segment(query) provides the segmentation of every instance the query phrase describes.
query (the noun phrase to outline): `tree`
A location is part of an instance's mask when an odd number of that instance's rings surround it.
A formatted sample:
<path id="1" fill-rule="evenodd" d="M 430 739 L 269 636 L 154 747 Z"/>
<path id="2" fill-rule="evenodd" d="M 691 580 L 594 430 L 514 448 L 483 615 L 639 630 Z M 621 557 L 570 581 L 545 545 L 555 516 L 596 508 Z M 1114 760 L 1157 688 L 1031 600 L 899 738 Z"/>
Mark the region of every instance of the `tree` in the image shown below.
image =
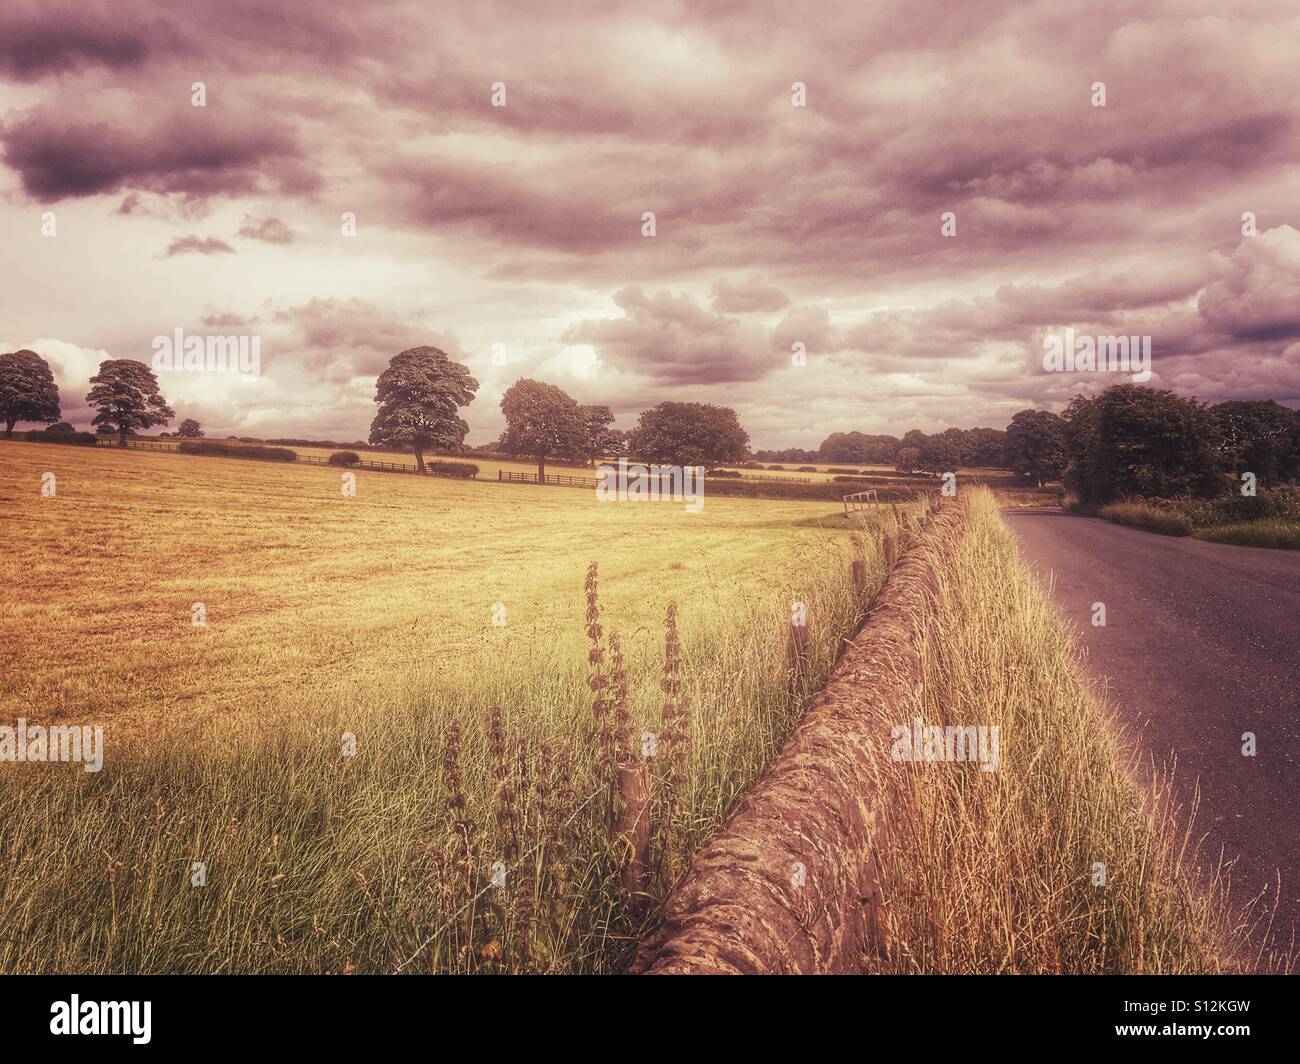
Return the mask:
<path id="1" fill-rule="evenodd" d="M 142 362 L 124 359 L 102 361 L 96 375 L 90 379 L 91 388 L 86 397 L 87 404 L 99 410 L 91 423 L 118 432 L 121 447 L 126 447 L 126 436 L 133 431 L 167 424 L 175 415 L 160 393 L 158 382 L 151 368 Z"/>
<path id="2" fill-rule="evenodd" d="M 1223 461 L 1218 422 L 1209 408 L 1196 401 L 1175 396 L 1172 392 L 1125 384 L 1111 386 L 1094 398 L 1075 397 L 1065 412 L 1070 450 L 1074 456 L 1065 484 L 1087 503 L 1102 504 L 1130 496 L 1162 497 L 1211 496 L 1221 490 Z"/>
<path id="3" fill-rule="evenodd" d="M 1065 470 L 1068 459 L 1066 425 L 1060 416 L 1047 411 L 1023 410 L 1014 415 L 1006 431 L 1005 454 L 1008 467 L 1019 476 L 1032 478 L 1037 486 L 1060 479 Z"/>
<path id="4" fill-rule="evenodd" d="M 195 439 L 203 437 L 205 434 L 201 428 L 200 424 L 197 420 L 187 418 L 182 421 L 176 434 L 178 437 Z"/>
<path id="5" fill-rule="evenodd" d="M 733 409 L 698 403 L 665 402 L 642 413 L 629 439 L 629 452 L 642 461 L 665 465 L 713 467 L 745 461 L 748 457 L 748 437 Z"/>
<path id="6" fill-rule="evenodd" d="M 613 427 L 614 415 L 609 407 L 604 405 L 588 405 L 580 408 L 583 419 L 584 429 L 581 454 L 576 456 L 586 461 L 593 462 L 598 459 L 616 454 L 625 435 Z"/>
<path id="7" fill-rule="evenodd" d="M 421 346 L 402 351 L 391 359 L 389 365 L 377 378 L 375 400 L 379 408 L 370 428 L 369 441 L 373 445 L 413 448 L 419 473 L 427 472 L 423 456 L 428 449 L 459 452 L 470 427 L 458 414 L 459 408 L 472 402 L 479 384 L 464 365 L 451 360 L 445 352 L 433 346 Z"/>
<path id="8" fill-rule="evenodd" d="M 1300 455 L 1295 453 L 1295 434 L 1296 412 L 1274 401 L 1227 401 L 1213 406 L 1212 411 L 1220 433 L 1220 449 L 1226 468 L 1238 472 L 1253 472 L 1261 484 L 1274 484 L 1296 477 L 1300 472 Z"/>
<path id="9" fill-rule="evenodd" d="M 916 446 L 900 447 L 895 456 L 895 467 L 899 472 L 912 473 L 920 466 L 921 458 L 921 450 Z"/>
<path id="10" fill-rule="evenodd" d="M 967 431 L 964 449 L 964 458 L 967 464 L 972 466 L 996 468 L 1006 468 L 1007 461 L 1005 451 L 1006 431 L 989 428 L 977 427 Z"/>
<path id="11" fill-rule="evenodd" d="M 958 437 L 951 434 L 962 430 L 947 430 L 946 432 L 926 437 L 919 448 L 919 460 L 918 467 L 937 476 L 946 472 L 956 472 L 961 464 L 961 452 Z"/>
<path id="12" fill-rule="evenodd" d="M 19 421 L 46 424 L 59 421 L 60 415 L 59 393 L 48 363 L 32 350 L 23 349 L 16 352 L 0 354 L 0 420 L 5 421 L 5 435 L 12 435 L 14 425 Z"/>
<path id="13" fill-rule="evenodd" d="M 817 454 L 820 460 L 831 463 L 845 463 L 862 464 L 868 460 L 866 452 L 868 440 L 865 434 L 856 431 L 846 433 L 840 432 L 831 433 L 819 446 Z"/>
<path id="14" fill-rule="evenodd" d="M 557 386 L 523 377 L 504 392 L 500 406 L 508 424 L 500 443 L 506 453 L 530 456 L 537 460 L 539 484 L 544 481 L 546 459 L 552 457 L 573 457 L 583 454 L 588 426 L 584 408 Z"/>

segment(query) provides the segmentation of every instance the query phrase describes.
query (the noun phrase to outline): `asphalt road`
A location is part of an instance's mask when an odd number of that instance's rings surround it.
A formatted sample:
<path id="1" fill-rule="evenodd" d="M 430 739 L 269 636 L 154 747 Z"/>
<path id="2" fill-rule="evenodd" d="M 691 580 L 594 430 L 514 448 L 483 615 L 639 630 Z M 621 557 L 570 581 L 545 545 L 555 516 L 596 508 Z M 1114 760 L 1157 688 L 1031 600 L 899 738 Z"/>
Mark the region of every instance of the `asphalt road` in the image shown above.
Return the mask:
<path id="1" fill-rule="evenodd" d="M 1080 633 L 1090 671 L 1105 681 L 1110 702 L 1120 720 L 1132 726 L 1145 754 L 1162 762 L 1172 753 L 1177 755 L 1177 794 L 1186 803 L 1197 780 L 1202 793 L 1196 828 L 1207 834 L 1206 853 L 1235 858 L 1234 897 L 1247 898 L 1266 885 L 1272 900 L 1277 870 L 1282 873 L 1281 898 L 1275 922 L 1284 946 L 1292 928 L 1300 936 L 1300 553 L 1225 545 L 1158 535 L 1060 511 L 1008 510 L 1004 514 L 1031 569 L 1052 586 L 1052 599 Z M 1244 732 L 1256 735 L 1257 756 L 1242 756 Z M 1106 627 L 1091 624 L 1095 602 L 1106 604 Z"/>

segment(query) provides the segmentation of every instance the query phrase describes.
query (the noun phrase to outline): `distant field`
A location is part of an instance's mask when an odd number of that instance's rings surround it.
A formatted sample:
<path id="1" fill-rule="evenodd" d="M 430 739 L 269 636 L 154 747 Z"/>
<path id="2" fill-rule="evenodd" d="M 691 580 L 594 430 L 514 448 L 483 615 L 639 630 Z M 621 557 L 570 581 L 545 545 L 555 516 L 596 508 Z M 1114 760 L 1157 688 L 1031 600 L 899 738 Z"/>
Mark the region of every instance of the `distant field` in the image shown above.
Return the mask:
<path id="1" fill-rule="evenodd" d="M 703 514 L 686 514 L 681 505 L 602 505 L 586 492 L 359 473 L 356 499 L 341 497 L 339 471 L 150 452 L 1 443 L 4 465 L 0 480 L 7 529 L 3 579 L 14 592 L 0 609 L 0 632 L 29 667 L 4 679 L 0 707 L 7 716 L 36 706 L 52 714 L 144 718 L 193 711 L 237 713 L 253 705 L 267 713 L 281 689 L 335 691 L 416 663 L 426 666 L 484 649 L 504 651 L 520 641 L 581 633 L 583 576 L 588 562 L 598 559 L 610 612 L 630 631 L 657 624 L 669 599 L 680 600 L 688 624 L 693 600 L 775 594 L 818 563 L 825 546 L 844 540 L 844 521 L 828 503 L 708 499 Z M 40 474 L 50 468 L 59 476 L 56 498 L 40 497 Z M 493 628 L 490 612 L 497 601 L 506 605 L 507 626 Z M 207 627 L 191 625 L 192 603 L 205 604 Z"/>
<path id="2" fill-rule="evenodd" d="M 830 470 L 845 470 L 872 475 L 885 475 L 891 483 L 902 481 L 892 465 L 882 464 L 857 465 L 834 463 L 818 463 L 814 471 L 804 471 L 801 464 L 787 463 L 776 469 L 767 468 L 771 463 L 763 463 L 763 469 L 750 469 L 734 466 L 720 468 L 740 473 L 742 477 L 792 479 L 813 482 L 831 482 L 839 474 Z M 513 472 L 536 473 L 536 462 L 527 460 L 504 460 L 468 454 L 451 458 L 446 456 L 426 455 L 426 460 L 452 460 L 469 462 L 479 467 L 478 479 L 496 480 L 498 469 Z M 406 465 L 415 468 L 414 455 L 381 450 L 283 445 L 301 455 L 327 458 L 338 450 L 354 449 L 363 459 Z M 982 467 L 961 467 L 956 471 L 961 479 L 1004 480 L 1010 476 L 1007 470 Z M 594 467 L 547 463 L 548 472 L 564 475 L 595 476 Z M 177 446 L 177 438 L 137 437 L 142 442 Z M 921 472 L 905 478 L 919 484 L 933 484 L 933 478 Z"/>
<path id="3" fill-rule="evenodd" d="M 911 511 L 885 506 L 851 529 L 833 503 L 709 498 L 700 514 L 669 504 L 599 504 L 591 491 L 358 472 L 356 498 L 341 496 L 339 471 L 327 467 L 0 441 L 0 505 L 5 513 L 0 628 L 8 666 L 0 679 L 0 720 L 73 720 L 105 726 L 104 771 L 87 774 L 74 765 L 5 765 L 0 773 L 0 819 L 27 825 L 7 840 L 0 868 L 0 971 L 389 971 L 413 956 L 409 970 L 615 971 L 635 941 L 616 884 L 601 789 L 600 733 L 591 708 L 583 580 L 589 562 L 598 561 L 602 640 L 618 628 L 625 646 L 629 738 L 659 734 L 651 897 L 661 899 L 691 851 L 725 816 L 779 746 L 802 702 L 790 685 L 785 646 L 793 602 L 807 605 L 807 685 L 824 675 L 862 614 L 847 574 L 851 557 L 866 559 L 870 595 L 885 578 L 880 536 Z M 670 599 L 680 604 L 681 686 L 690 696 L 690 741 L 677 783 L 663 753 L 672 747 L 663 709 L 664 612 Z M 465 902 L 487 886 L 493 860 L 517 860 L 520 836 L 533 841 L 538 876 L 465 911 Z M 518 824 L 502 811 L 501 772 L 509 777 Z M 193 861 L 210 870 L 208 890 L 189 886 Z M 41 496 L 42 473 L 56 474 L 57 495 Z M 343 734 L 356 735 L 356 757 L 340 756 Z M 447 765 L 456 764 L 465 803 L 461 807 Z M 500 706 L 501 752 L 488 722 Z M 193 603 L 206 608 L 206 626 L 192 625 Z"/>

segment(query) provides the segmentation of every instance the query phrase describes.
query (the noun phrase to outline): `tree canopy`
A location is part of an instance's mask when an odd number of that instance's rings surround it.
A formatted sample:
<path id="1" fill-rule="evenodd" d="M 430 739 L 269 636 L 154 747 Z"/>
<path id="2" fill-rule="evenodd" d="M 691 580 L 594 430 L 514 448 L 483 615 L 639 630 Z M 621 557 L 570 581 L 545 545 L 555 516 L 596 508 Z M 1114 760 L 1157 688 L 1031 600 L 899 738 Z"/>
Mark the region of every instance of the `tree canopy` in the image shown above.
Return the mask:
<path id="1" fill-rule="evenodd" d="M 1066 426 L 1061 417 L 1050 412 L 1037 410 L 1023 410 L 1014 415 L 1006 432 L 1004 455 L 1008 465 L 1017 475 L 1030 478 L 1038 485 L 1060 479 L 1065 471 L 1068 460 Z"/>
<path id="2" fill-rule="evenodd" d="M 369 443 L 382 446 L 413 447 L 419 472 L 426 472 L 423 455 L 426 450 L 457 451 L 462 449 L 469 426 L 458 414 L 459 408 L 472 402 L 479 384 L 464 365 L 451 360 L 445 352 L 433 346 L 421 346 L 402 351 L 391 359 L 389 365 L 377 378 L 375 402 L 380 406 L 370 428 Z"/>
<path id="3" fill-rule="evenodd" d="M 162 396 L 153 370 L 146 364 L 135 360 L 118 359 L 101 362 L 97 375 L 90 378 L 91 389 L 86 396 L 87 403 L 99 411 L 91 422 L 103 431 L 118 434 L 122 446 L 126 446 L 126 436 L 136 430 L 167 424 L 175 415 Z"/>
<path id="4" fill-rule="evenodd" d="M 1209 408 L 1193 399 L 1182 399 L 1169 391 L 1145 388 L 1135 384 L 1113 385 L 1094 398 L 1075 397 L 1065 413 L 1070 452 L 1074 455 L 1065 483 L 1085 502 L 1101 504 L 1132 496 L 1173 497 L 1215 495 L 1222 487 L 1223 455 L 1218 424 Z"/>
<path id="5" fill-rule="evenodd" d="M 15 424 L 19 422 L 31 422 L 45 424 L 58 421 L 60 417 L 59 391 L 47 361 L 31 350 L 23 349 L 15 352 L 0 354 L 0 420 L 5 421 L 5 435 L 11 435 Z"/>
<path id="6" fill-rule="evenodd" d="M 742 462 L 747 459 L 749 438 L 733 409 L 700 403 L 665 402 L 642 413 L 629 439 L 629 451 L 636 458 L 656 464 L 711 467 Z"/>
<path id="7" fill-rule="evenodd" d="M 548 458 L 570 458 L 582 456 L 587 449 L 588 437 L 591 426 L 588 413 L 572 397 L 556 386 L 524 377 L 514 383 L 504 394 L 500 405 L 508 425 L 501 439 L 501 446 L 507 453 L 530 456 L 537 461 L 539 481 L 545 476 L 545 463 Z"/>

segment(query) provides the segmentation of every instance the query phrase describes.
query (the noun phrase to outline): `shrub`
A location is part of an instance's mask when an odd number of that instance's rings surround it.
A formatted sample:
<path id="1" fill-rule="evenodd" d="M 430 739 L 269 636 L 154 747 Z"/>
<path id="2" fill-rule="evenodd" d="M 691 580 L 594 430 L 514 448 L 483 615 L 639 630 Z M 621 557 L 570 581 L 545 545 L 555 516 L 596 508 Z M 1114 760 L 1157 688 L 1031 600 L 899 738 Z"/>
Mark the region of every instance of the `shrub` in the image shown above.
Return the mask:
<path id="1" fill-rule="evenodd" d="M 99 438 L 95 433 L 85 432 L 79 432 L 74 429 L 71 433 L 63 431 L 52 433 L 47 430 L 30 430 L 21 436 L 31 442 L 62 444 L 84 446 L 97 446 Z"/>
<path id="2" fill-rule="evenodd" d="M 72 424 L 65 421 L 61 421 L 50 425 L 43 430 L 45 434 L 72 434 L 76 432 L 75 428 Z"/>
<path id="3" fill-rule="evenodd" d="M 1237 545 L 1281 549 L 1300 550 L 1300 522 L 1271 519 L 1266 519 L 1251 522 L 1220 525 L 1196 531 L 1197 538 L 1210 541 Z"/>
<path id="4" fill-rule="evenodd" d="M 461 462 L 426 461 L 426 467 L 427 471 L 436 475 L 442 475 L 465 478 L 475 478 L 480 467 L 471 463 Z"/>
<path id="5" fill-rule="evenodd" d="M 360 456 L 356 453 L 352 451 L 337 451 L 329 456 L 328 464 L 338 466 L 356 466 L 361 460 Z"/>
<path id="6" fill-rule="evenodd" d="M 742 474 L 738 471 L 726 469 L 712 469 L 707 471 L 707 476 L 713 478 L 723 477 L 724 478 L 741 478 Z"/>
<path id="7" fill-rule="evenodd" d="M 766 466 L 767 470 L 772 471 L 784 471 L 784 467 L 776 464 Z"/>
<path id="8" fill-rule="evenodd" d="M 746 469 L 757 470 L 763 469 L 763 465 L 759 462 L 751 460 L 744 463 L 742 468 Z"/>
<path id="9" fill-rule="evenodd" d="M 1101 517 L 1119 524 L 1141 528 L 1161 534 L 1175 536 L 1186 536 L 1191 534 L 1193 529 L 1192 522 L 1184 515 L 1175 511 L 1165 510 L 1141 501 L 1127 501 L 1102 506 L 1098 512 Z"/>
<path id="10" fill-rule="evenodd" d="M 270 461 L 291 462 L 298 460 L 295 451 L 279 447 L 248 445 L 238 445 L 211 440 L 182 440 L 179 445 L 180 452 L 186 454 L 216 456 Z"/>
<path id="11" fill-rule="evenodd" d="M 801 466 L 796 470 L 799 472 L 812 472 L 814 473 L 818 471 L 815 466 Z"/>
<path id="12" fill-rule="evenodd" d="M 1213 499 L 1191 499 L 1151 500 L 1157 505 L 1184 514 L 1197 528 L 1226 524 L 1236 524 L 1263 519 L 1276 519 L 1300 521 L 1300 488 L 1282 486 L 1271 488 L 1260 487 L 1256 496 L 1242 496 L 1239 491 Z"/>
<path id="13" fill-rule="evenodd" d="M 716 479 L 711 472 L 705 477 L 705 498 L 716 496 L 821 501 L 839 504 L 843 495 L 857 490 L 854 485 L 825 480 L 810 482 L 802 482 L 792 478 L 760 478 Z M 896 502 L 911 501 L 925 493 L 902 487 L 886 487 L 878 489 L 878 501 L 883 502 Z"/>

